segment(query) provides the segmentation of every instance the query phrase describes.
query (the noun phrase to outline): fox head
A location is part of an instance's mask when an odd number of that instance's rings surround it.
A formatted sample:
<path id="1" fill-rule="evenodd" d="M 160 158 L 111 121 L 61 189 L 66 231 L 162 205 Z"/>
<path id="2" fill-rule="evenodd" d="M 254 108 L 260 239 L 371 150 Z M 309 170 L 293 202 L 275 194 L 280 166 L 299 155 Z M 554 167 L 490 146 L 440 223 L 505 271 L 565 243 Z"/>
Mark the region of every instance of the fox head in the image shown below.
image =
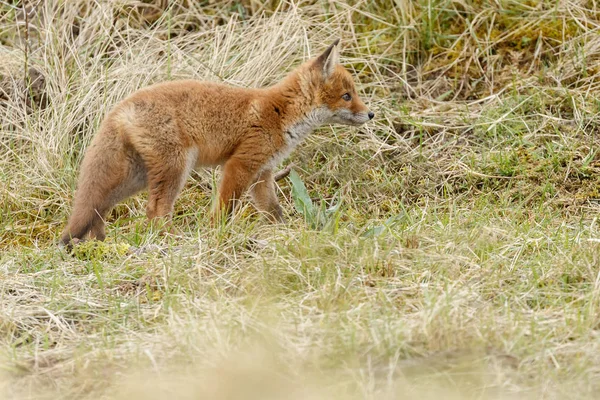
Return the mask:
<path id="1" fill-rule="evenodd" d="M 338 39 L 333 43 L 320 55 L 307 63 L 312 83 L 316 89 L 315 104 L 322 112 L 326 123 L 337 123 L 355 126 L 361 125 L 374 118 L 374 113 L 370 111 L 358 96 L 351 74 L 339 63 Z"/>

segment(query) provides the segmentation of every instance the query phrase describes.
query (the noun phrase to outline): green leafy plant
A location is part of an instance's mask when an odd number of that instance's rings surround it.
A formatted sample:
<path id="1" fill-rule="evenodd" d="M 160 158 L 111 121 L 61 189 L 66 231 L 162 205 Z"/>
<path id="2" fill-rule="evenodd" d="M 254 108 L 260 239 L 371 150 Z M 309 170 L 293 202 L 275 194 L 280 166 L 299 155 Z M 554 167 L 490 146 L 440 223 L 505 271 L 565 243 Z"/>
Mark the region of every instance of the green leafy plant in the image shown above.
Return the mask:
<path id="1" fill-rule="evenodd" d="M 337 200 L 334 204 L 328 207 L 327 201 L 319 197 L 318 205 L 314 204 L 300 176 L 293 169 L 289 176 L 292 186 L 292 196 L 294 203 L 295 209 L 303 216 L 306 223 L 311 229 L 322 230 L 331 230 L 336 233 L 339 224 L 341 201 L 336 193 L 335 197 Z"/>
<path id="2" fill-rule="evenodd" d="M 397 225 L 399 221 L 399 217 L 397 215 L 389 218 L 382 224 L 371 227 L 367 229 L 362 233 L 362 237 L 369 238 L 377 237 L 384 233 L 389 229 L 393 228 Z"/>

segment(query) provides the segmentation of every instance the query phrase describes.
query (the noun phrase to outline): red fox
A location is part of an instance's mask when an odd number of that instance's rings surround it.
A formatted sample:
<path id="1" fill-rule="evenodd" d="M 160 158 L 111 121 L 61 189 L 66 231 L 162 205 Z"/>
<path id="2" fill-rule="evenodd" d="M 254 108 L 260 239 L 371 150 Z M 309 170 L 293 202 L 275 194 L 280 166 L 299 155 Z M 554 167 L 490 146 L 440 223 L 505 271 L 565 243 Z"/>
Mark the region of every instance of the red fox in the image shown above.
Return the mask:
<path id="1" fill-rule="evenodd" d="M 235 202 L 249 188 L 254 205 L 273 222 L 283 222 L 283 214 L 276 195 L 273 170 L 311 131 L 324 124 L 333 123 L 360 126 L 374 117 L 358 96 L 350 73 L 339 64 L 338 39 L 319 56 L 302 64 L 280 82 L 268 88 L 236 88 L 217 83 L 187 80 L 160 83 L 138 90 L 115 106 L 106 116 L 83 159 L 71 216 L 60 240 L 65 246 L 88 235 L 90 239 L 105 240 L 104 217 L 115 204 L 147 187 L 149 191 L 146 213 L 148 218 L 169 217 L 173 210 L 173 206 L 191 170 L 196 167 L 222 165 L 223 171 L 218 193 L 218 199 L 213 207 L 213 219 L 230 214 Z"/>

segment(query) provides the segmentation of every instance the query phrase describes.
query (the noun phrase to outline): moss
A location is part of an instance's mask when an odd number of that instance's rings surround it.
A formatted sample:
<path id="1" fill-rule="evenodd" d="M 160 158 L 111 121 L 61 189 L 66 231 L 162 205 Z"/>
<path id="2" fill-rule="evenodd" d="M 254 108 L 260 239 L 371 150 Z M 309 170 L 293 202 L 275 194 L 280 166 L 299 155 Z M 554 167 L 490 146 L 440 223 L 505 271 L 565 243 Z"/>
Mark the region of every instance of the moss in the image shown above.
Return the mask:
<path id="1" fill-rule="evenodd" d="M 90 241 L 83 242 L 74 246 L 72 250 L 72 255 L 77 259 L 89 261 L 100 261 L 120 258 L 127 254 L 130 248 L 128 244 L 122 242 L 120 243 L 111 243 L 92 240 Z"/>

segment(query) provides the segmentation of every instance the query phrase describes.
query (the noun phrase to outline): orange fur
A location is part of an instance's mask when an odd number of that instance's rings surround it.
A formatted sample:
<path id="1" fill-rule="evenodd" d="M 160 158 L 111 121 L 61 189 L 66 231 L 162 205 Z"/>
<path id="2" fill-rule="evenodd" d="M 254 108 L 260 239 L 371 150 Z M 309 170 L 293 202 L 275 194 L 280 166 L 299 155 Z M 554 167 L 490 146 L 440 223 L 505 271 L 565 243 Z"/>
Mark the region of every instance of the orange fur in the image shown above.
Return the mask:
<path id="1" fill-rule="evenodd" d="M 351 76 L 338 62 L 337 41 L 320 56 L 303 64 L 275 86 L 259 89 L 246 89 L 230 87 L 222 84 L 189 80 L 160 83 L 137 91 L 114 107 L 105 118 L 84 157 L 71 217 L 61 239 L 64 244 L 87 235 L 98 240 L 104 240 L 104 216 L 117 203 L 148 186 L 147 218 L 169 216 L 191 169 L 200 166 L 223 165 L 223 175 L 219 190 L 219 199 L 212 210 L 215 216 L 231 213 L 233 203 L 249 188 L 256 207 L 274 221 L 283 221 L 282 211 L 277 198 L 271 170 L 312 130 L 326 123 L 360 125 L 373 117 L 356 93 Z"/>

